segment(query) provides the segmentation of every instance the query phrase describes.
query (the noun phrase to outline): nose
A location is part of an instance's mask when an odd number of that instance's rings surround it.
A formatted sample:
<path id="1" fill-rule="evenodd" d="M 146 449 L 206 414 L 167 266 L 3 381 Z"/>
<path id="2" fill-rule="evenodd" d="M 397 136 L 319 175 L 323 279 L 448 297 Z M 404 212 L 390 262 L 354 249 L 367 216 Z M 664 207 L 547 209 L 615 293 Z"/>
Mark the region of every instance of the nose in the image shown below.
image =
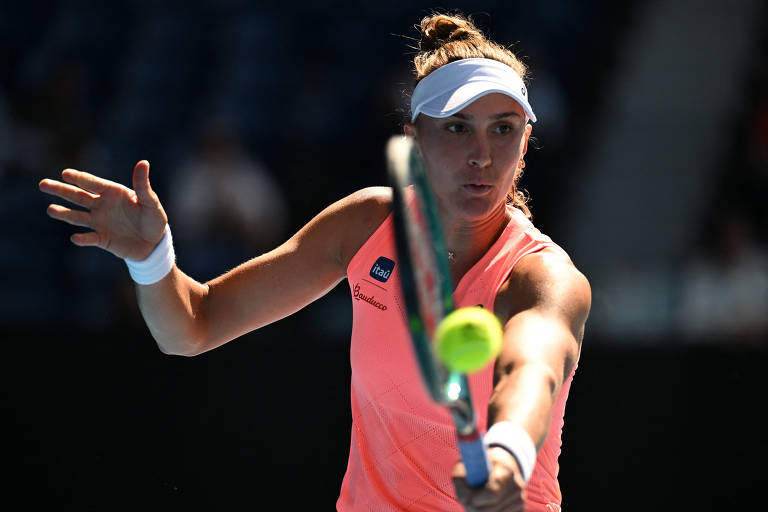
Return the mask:
<path id="1" fill-rule="evenodd" d="M 477 133 L 471 139 L 468 155 L 468 164 L 472 167 L 477 167 L 482 168 L 490 166 L 492 162 L 490 147 L 487 137 L 482 133 Z"/>

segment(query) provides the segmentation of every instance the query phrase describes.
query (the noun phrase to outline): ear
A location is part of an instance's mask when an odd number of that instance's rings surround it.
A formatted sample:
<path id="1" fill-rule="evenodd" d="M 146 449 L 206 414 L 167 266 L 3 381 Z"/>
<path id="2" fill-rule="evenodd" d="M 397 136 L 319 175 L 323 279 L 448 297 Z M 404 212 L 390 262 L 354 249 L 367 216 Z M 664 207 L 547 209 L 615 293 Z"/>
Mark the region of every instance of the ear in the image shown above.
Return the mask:
<path id="1" fill-rule="evenodd" d="M 423 155 L 420 145 L 420 142 L 418 136 L 418 131 L 416 125 L 409 122 L 404 124 L 403 129 L 404 131 L 404 135 L 412 139 L 413 145 L 419 155 Z"/>
<path id="2" fill-rule="evenodd" d="M 527 152 L 529 138 L 532 132 L 532 124 L 526 124 L 524 134 L 522 140 L 521 158 L 524 157 Z"/>

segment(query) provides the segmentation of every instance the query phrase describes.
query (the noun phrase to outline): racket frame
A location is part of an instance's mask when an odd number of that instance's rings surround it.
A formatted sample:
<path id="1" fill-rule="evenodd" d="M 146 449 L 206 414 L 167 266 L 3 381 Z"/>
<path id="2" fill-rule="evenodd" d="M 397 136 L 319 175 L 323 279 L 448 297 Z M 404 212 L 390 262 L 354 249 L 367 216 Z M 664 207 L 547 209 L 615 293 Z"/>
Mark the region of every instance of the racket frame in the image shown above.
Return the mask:
<path id="1" fill-rule="evenodd" d="M 447 369 L 434 354 L 432 343 L 435 329 L 441 320 L 455 308 L 453 297 L 453 284 L 435 198 L 432 193 L 421 158 L 411 139 L 403 136 L 403 140 L 391 140 L 387 148 L 389 181 L 392 187 L 395 242 L 398 256 L 401 290 L 406 306 L 407 322 L 417 363 L 426 389 L 435 402 L 449 408 L 456 430 L 460 452 L 467 471 L 467 482 L 475 488 L 484 485 L 488 477 L 489 467 L 482 436 L 478 431 L 467 378 L 465 374 Z M 418 296 L 428 292 L 418 281 L 416 275 L 420 270 L 414 257 L 414 239 L 432 248 L 426 251 L 434 269 L 437 291 L 431 299 Z M 427 228 L 419 233 L 417 223 L 410 222 L 407 211 L 412 215 L 419 215 Z M 403 190 L 412 185 L 413 196 L 409 202 Z M 434 317 L 430 319 L 425 308 L 432 308 Z M 408 152 L 406 159 L 403 154 L 404 150 Z"/>

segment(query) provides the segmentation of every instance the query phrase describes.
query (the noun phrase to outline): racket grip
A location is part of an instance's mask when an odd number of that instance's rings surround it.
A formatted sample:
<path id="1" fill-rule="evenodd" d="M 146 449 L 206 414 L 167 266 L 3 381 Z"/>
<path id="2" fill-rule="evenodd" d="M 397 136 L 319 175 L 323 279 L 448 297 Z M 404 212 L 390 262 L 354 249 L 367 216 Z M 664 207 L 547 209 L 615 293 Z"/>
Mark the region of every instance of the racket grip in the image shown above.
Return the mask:
<path id="1" fill-rule="evenodd" d="M 477 431 L 467 435 L 459 435 L 458 444 L 462 460 L 466 470 L 466 479 L 468 484 L 472 487 L 481 487 L 485 485 L 488 479 L 490 467 L 486 452 L 486 448 L 481 435 Z"/>

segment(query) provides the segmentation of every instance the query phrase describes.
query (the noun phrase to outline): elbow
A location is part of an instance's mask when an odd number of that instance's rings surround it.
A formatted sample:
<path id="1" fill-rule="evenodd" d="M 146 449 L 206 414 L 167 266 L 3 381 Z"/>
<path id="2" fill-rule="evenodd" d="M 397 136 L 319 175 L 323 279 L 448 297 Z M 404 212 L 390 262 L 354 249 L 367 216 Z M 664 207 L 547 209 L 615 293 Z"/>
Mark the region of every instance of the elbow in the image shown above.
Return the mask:
<path id="1" fill-rule="evenodd" d="M 505 378 L 499 379 L 518 385 L 524 385 L 529 389 L 539 389 L 546 392 L 554 399 L 559 392 L 562 382 L 562 376 L 550 365 L 542 362 L 534 361 L 515 364 L 510 363 L 503 368 L 502 374 Z M 516 378 L 510 378 L 514 372 Z"/>
<path id="2" fill-rule="evenodd" d="M 554 402 L 562 384 L 562 380 L 560 376 L 551 368 L 547 368 L 543 373 L 542 377 Z"/>
<path id="3" fill-rule="evenodd" d="M 173 356 L 177 356 L 192 357 L 199 353 L 194 351 L 188 350 L 189 351 L 176 350 L 172 350 L 166 349 L 160 346 L 159 347 L 160 351 L 165 355 Z"/>
<path id="4" fill-rule="evenodd" d="M 199 355 L 204 351 L 198 349 L 186 348 L 182 350 L 178 349 L 171 350 L 162 348 L 164 347 L 159 346 L 160 350 L 163 354 L 168 355 L 174 356 L 193 357 Z"/>
<path id="5" fill-rule="evenodd" d="M 161 352 L 167 355 L 190 357 L 196 356 L 205 352 L 213 347 L 208 337 L 208 329 L 204 322 L 198 321 L 194 324 L 187 325 L 185 329 L 179 329 L 174 332 L 157 333 L 154 337 Z"/>
<path id="6" fill-rule="evenodd" d="M 198 341 L 196 342 L 189 342 L 184 344 L 182 349 L 175 353 L 174 355 L 182 356 L 187 357 L 193 357 L 201 354 L 206 351 L 203 347 L 203 343 Z"/>
<path id="7" fill-rule="evenodd" d="M 163 354 L 168 355 L 190 357 L 196 356 L 204 352 L 203 343 L 197 340 L 191 341 L 193 340 L 180 341 L 176 340 L 172 343 L 164 343 L 156 339 L 156 341 L 158 348 Z"/>
<path id="8" fill-rule="evenodd" d="M 561 376 L 549 364 L 543 363 L 530 363 L 524 368 L 530 373 L 528 378 L 532 385 L 537 384 L 541 389 L 546 391 L 554 401 L 562 383 Z"/>
<path id="9" fill-rule="evenodd" d="M 196 343 L 194 344 L 190 344 L 186 346 L 185 350 L 184 350 L 174 355 L 177 355 L 187 357 L 193 357 L 201 354 L 207 350 L 202 348 L 202 343 Z"/>

